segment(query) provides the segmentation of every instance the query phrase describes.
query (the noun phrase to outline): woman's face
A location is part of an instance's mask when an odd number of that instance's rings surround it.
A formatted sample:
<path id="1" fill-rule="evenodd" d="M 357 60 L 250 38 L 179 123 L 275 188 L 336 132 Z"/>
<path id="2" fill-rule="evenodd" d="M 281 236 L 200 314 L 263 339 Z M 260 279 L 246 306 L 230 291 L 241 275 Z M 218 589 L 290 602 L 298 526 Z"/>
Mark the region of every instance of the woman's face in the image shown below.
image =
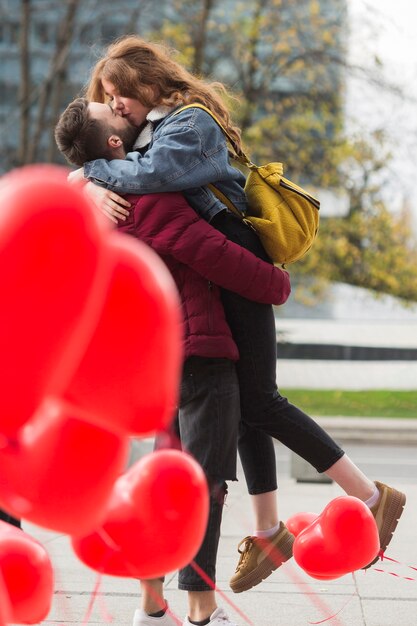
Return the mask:
<path id="1" fill-rule="evenodd" d="M 142 125 L 151 109 L 151 108 L 144 106 L 139 100 L 132 98 L 122 96 L 111 82 L 105 79 L 102 79 L 102 85 L 106 94 L 111 100 L 110 104 L 115 113 L 126 118 L 131 125 L 138 128 Z"/>

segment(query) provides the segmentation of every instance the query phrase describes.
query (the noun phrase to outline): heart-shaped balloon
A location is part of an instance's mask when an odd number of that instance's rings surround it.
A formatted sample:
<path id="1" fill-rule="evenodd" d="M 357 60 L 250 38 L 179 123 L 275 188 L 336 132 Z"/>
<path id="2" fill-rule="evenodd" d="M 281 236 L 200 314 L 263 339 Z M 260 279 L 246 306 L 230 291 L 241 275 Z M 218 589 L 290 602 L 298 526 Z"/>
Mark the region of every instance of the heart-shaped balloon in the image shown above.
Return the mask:
<path id="1" fill-rule="evenodd" d="M 115 482 L 125 469 L 128 456 L 128 439 L 89 423 L 63 411 L 59 405 L 47 403 L 42 405 L 37 414 L 21 428 L 16 439 L 0 451 L 0 504 L 9 512 L 39 525 L 68 534 L 83 534 L 93 529 L 102 519 Z"/>
<path id="2" fill-rule="evenodd" d="M 315 520 L 319 516 L 315 513 L 309 512 L 300 512 L 293 515 L 287 519 L 286 524 L 287 529 L 296 537 L 303 530 Z"/>
<path id="3" fill-rule="evenodd" d="M 45 620 L 50 610 L 53 596 L 54 582 L 53 569 L 48 555 L 45 549 L 41 544 L 21 530 L 4 522 L 0 522 L 0 570 L 9 599 L 11 623 L 19 623 L 34 624 Z"/>
<path id="4" fill-rule="evenodd" d="M 11 611 L 10 600 L 8 592 L 4 581 L 3 576 L 0 569 L 0 626 L 7 626 L 7 624 L 11 622 Z"/>
<path id="5" fill-rule="evenodd" d="M 104 309 L 91 341 L 70 384 L 65 393 L 65 399 L 85 410 L 85 417 L 112 429 L 138 436 L 145 436 L 166 428 L 172 419 L 178 399 L 178 394 L 181 371 L 182 344 L 179 301 L 175 284 L 168 270 L 161 260 L 148 246 L 128 235 L 112 232 L 108 238 L 107 245 L 114 264 Z"/>
<path id="6" fill-rule="evenodd" d="M 67 182 L 67 168 L 47 165 L 33 165 L 16 170 L 0 178 L 0 288 L 1 296 L 0 319 L 0 432 L 12 437 L 34 412 L 46 394 L 61 392 L 76 368 L 97 323 L 105 296 L 110 270 L 104 245 L 104 229 L 81 190 Z"/>
<path id="7" fill-rule="evenodd" d="M 145 456 L 117 480 L 105 520 L 95 532 L 85 538 L 72 538 L 72 546 L 78 557 L 87 565 L 97 571 L 112 575 L 142 578 L 155 578 L 182 567 L 189 563 L 198 551 L 206 531 L 209 501 L 207 485 L 203 470 L 191 456 L 179 450 L 161 450 Z"/>
<path id="8" fill-rule="evenodd" d="M 319 516 L 296 537 L 293 547 L 293 554 L 296 561 L 310 576 L 320 579 L 336 578 L 364 567 L 375 558 L 380 549 L 379 536 L 375 520 L 369 508 L 360 499 L 350 496 L 341 496 L 331 501 Z"/>

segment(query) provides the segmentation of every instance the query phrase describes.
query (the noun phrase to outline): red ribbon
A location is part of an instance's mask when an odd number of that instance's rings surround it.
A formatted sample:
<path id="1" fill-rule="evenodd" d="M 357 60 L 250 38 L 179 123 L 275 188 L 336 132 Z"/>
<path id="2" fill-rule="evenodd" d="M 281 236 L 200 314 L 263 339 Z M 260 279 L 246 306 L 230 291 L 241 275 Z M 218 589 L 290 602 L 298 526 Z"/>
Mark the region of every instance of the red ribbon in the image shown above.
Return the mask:
<path id="1" fill-rule="evenodd" d="M 378 568 L 373 568 L 374 571 L 381 573 L 385 573 L 404 580 L 412 581 L 416 581 L 416 578 L 411 577 L 407 576 L 403 576 L 394 572 L 388 571 Z M 417 571 L 417 568 L 409 565 L 405 565 L 395 559 L 388 557 L 383 553 L 380 553 L 381 561 L 389 561 L 396 564 L 401 565 L 413 570 L 413 571 Z"/>

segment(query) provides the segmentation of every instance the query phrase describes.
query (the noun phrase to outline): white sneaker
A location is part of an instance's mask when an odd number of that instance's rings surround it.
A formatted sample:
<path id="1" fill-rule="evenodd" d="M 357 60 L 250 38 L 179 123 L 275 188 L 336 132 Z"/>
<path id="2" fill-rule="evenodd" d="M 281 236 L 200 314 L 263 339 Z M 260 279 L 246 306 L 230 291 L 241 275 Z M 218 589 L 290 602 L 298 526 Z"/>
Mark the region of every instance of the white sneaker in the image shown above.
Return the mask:
<path id="1" fill-rule="evenodd" d="M 141 609 L 136 609 L 133 620 L 133 626 L 177 626 L 176 622 L 169 616 L 167 611 L 162 617 L 154 617 L 150 616 L 145 612 Z"/>
<path id="2" fill-rule="evenodd" d="M 229 619 L 223 608 L 217 608 L 210 617 L 210 621 L 208 626 L 238 626 Z M 192 625 L 187 616 L 183 623 L 184 626 Z"/>

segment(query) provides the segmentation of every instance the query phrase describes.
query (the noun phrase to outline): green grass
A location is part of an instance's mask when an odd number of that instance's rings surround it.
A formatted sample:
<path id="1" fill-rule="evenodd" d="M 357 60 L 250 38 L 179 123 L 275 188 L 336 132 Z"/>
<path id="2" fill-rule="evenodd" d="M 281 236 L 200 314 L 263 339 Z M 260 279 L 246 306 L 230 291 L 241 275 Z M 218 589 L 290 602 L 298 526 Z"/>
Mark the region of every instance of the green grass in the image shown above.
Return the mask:
<path id="1" fill-rule="evenodd" d="M 350 416 L 400 418 L 417 418 L 417 391 L 373 390 L 363 391 L 293 389 L 280 389 L 281 394 L 287 396 L 292 403 L 304 410 L 308 414 L 320 416 Z"/>

